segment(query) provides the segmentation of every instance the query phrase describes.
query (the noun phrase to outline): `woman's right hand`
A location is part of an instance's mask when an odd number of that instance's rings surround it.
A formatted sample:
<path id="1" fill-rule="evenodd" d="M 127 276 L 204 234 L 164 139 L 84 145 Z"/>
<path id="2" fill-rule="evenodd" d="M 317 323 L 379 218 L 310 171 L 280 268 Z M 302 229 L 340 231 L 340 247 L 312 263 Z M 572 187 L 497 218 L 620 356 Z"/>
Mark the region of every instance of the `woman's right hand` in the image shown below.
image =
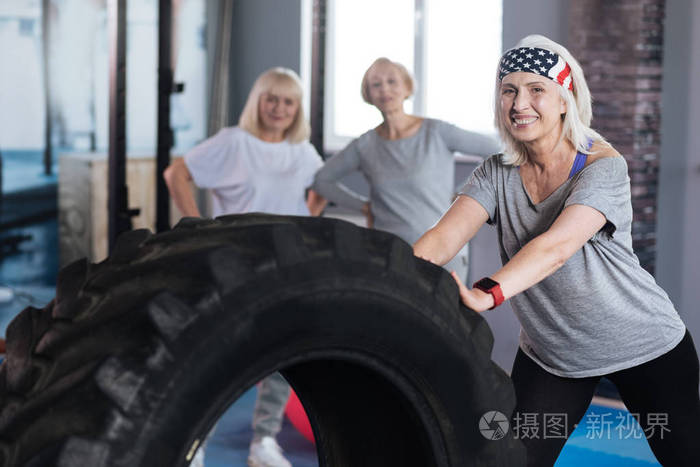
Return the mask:
<path id="1" fill-rule="evenodd" d="M 192 217 L 201 217 L 191 186 L 192 176 L 184 161 L 184 158 L 178 158 L 173 161 L 164 171 L 163 175 L 170 194 L 177 208 L 183 216 Z"/>
<path id="2" fill-rule="evenodd" d="M 455 271 L 451 271 L 451 275 L 457 284 L 461 301 L 465 306 L 477 312 L 482 312 L 490 309 L 494 304 L 494 300 L 493 296 L 478 289 L 470 289 L 466 287 Z"/>
<path id="3" fill-rule="evenodd" d="M 367 228 L 373 228 L 374 222 L 373 214 L 372 214 L 370 202 L 366 202 L 363 206 L 362 211 L 366 219 Z"/>

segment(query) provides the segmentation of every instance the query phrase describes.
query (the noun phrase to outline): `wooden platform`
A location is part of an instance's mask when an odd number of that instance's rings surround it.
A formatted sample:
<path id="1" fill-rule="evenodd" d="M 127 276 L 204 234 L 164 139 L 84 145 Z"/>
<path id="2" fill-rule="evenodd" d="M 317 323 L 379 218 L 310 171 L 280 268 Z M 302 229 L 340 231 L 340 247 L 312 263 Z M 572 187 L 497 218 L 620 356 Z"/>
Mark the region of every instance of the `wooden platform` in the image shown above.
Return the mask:
<path id="1" fill-rule="evenodd" d="M 93 262 L 99 262 L 106 258 L 108 253 L 108 195 L 107 156 L 103 153 L 64 154 L 59 160 L 58 196 L 59 250 L 59 264 L 63 266 L 82 257 L 86 257 Z M 139 208 L 140 214 L 132 219 L 134 229 L 145 228 L 155 231 L 156 199 L 155 158 L 150 155 L 135 155 L 127 157 L 127 177 L 129 208 Z M 183 216 L 171 202 L 171 226 Z"/>

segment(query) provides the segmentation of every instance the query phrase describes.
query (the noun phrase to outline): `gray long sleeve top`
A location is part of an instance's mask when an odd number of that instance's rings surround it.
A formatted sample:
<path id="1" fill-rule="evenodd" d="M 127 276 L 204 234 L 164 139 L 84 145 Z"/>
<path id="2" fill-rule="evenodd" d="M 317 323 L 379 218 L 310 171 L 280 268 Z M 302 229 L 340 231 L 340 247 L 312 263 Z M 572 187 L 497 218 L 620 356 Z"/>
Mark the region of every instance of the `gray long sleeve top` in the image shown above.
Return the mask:
<path id="1" fill-rule="evenodd" d="M 338 183 L 341 178 L 354 171 L 360 171 L 366 178 L 370 187 L 370 200 L 375 228 L 393 233 L 412 244 L 435 223 L 449 207 L 455 194 L 454 183 L 454 152 L 485 156 L 499 152 L 499 144 L 497 140 L 488 136 L 463 130 L 451 124 L 436 119 L 425 119 L 417 133 L 409 137 L 396 140 L 387 140 L 378 135 L 375 130 L 368 131 L 353 141 L 339 153 L 329 159 L 316 174 L 313 189 L 329 200 L 343 207 L 360 210 L 367 199 Z"/>

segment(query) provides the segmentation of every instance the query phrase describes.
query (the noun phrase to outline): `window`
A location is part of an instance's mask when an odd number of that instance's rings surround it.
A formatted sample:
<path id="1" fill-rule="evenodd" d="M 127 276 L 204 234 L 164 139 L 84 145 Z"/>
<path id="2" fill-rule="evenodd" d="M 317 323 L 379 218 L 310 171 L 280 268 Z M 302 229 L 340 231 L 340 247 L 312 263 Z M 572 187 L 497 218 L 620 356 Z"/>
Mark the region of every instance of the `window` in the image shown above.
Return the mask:
<path id="1" fill-rule="evenodd" d="M 338 151 L 348 142 L 381 122 L 381 116 L 375 108 L 363 102 L 360 95 L 360 83 L 365 70 L 376 58 L 384 56 L 405 65 L 414 75 L 417 85 L 414 97 L 406 102 L 406 112 L 447 120 L 465 129 L 494 134 L 492 100 L 495 69 L 501 53 L 502 6 L 500 1 L 484 2 L 460 0 L 381 0 L 356 0 L 350 1 L 328 0 L 327 16 L 325 97 L 324 120 L 324 146 L 327 151 Z"/>
<path id="2" fill-rule="evenodd" d="M 50 1 L 49 28 L 50 49 L 49 66 L 53 143 L 60 150 L 104 150 L 108 145 L 109 43 L 107 32 L 107 14 L 105 2 L 78 0 Z M 0 0 L 0 65 L 0 101 L 3 105 L 0 115 L 0 149 L 41 150 L 44 145 L 45 85 L 42 72 L 42 2 L 38 0 Z M 130 151 L 151 152 L 155 151 L 157 99 L 157 2 L 153 1 L 128 2 L 127 37 L 127 140 Z M 206 50 L 204 42 L 205 0 L 189 0 L 181 3 L 176 29 L 180 37 L 175 80 L 186 82 L 185 93 L 172 95 L 171 124 L 176 132 L 177 150 L 189 148 L 206 134 Z"/>
<path id="3" fill-rule="evenodd" d="M 42 33 L 41 22 L 42 14 L 39 1 L 23 1 L 3 2 L 0 6 L 0 66 L 0 101 L 2 105 L 0 112 L 0 149 L 32 150 L 43 146 L 44 136 L 44 93 L 42 69 Z"/>

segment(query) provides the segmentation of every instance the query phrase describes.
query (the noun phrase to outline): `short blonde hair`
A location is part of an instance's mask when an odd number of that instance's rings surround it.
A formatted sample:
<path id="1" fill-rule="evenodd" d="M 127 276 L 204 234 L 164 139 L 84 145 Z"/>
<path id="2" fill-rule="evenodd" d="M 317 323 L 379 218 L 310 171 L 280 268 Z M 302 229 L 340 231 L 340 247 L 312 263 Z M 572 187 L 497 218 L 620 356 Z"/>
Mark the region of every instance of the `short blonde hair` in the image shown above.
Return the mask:
<path id="1" fill-rule="evenodd" d="M 364 101 L 369 104 L 374 105 L 372 104 L 369 92 L 369 77 L 370 73 L 376 66 L 385 65 L 390 65 L 396 68 L 399 72 L 399 73 L 403 78 L 409 94 L 407 97 L 413 95 L 415 87 L 415 81 L 411 74 L 408 71 L 405 66 L 397 62 L 394 62 L 385 57 L 380 57 L 374 61 L 366 71 L 363 76 L 361 84 L 361 94 Z"/>
<path id="2" fill-rule="evenodd" d="M 294 120 L 284 134 L 285 139 L 294 144 L 308 139 L 310 134 L 310 126 L 305 117 L 302 104 L 303 92 L 300 78 L 293 70 L 280 67 L 275 67 L 264 72 L 257 78 L 249 94 L 239 120 L 238 126 L 252 134 L 259 137 L 261 133 L 259 114 L 259 102 L 262 95 L 269 92 L 290 93 L 296 99 L 299 106 Z"/>
<path id="3" fill-rule="evenodd" d="M 560 94 L 566 105 L 566 111 L 564 115 L 561 139 L 566 138 L 578 151 L 586 154 L 590 153 L 589 142 L 599 141 L 608 144 L 601 135 L 589 127 L 592 116 L 592 98 L 581 67 L 577 61 L 565 47 L 541 35 L 529 35 L 522 39 L 513 49 L 524 47 L 534 47 L 544 49 L 559 55 L 570 67 L 573 90 L 571 91 L 557 84 Z M 516 140 L 510 133 L 507 126 L 504 122 L 500 103 L 501 99 L 499 71 L 498 68 L 496 73 L 495 104 L 494 110 L 495 120 L 495 125 L 506 148 L 503 158 L 503 163 L 518 166 L 527 161 L 527 152 L 524 144 Z"/>

